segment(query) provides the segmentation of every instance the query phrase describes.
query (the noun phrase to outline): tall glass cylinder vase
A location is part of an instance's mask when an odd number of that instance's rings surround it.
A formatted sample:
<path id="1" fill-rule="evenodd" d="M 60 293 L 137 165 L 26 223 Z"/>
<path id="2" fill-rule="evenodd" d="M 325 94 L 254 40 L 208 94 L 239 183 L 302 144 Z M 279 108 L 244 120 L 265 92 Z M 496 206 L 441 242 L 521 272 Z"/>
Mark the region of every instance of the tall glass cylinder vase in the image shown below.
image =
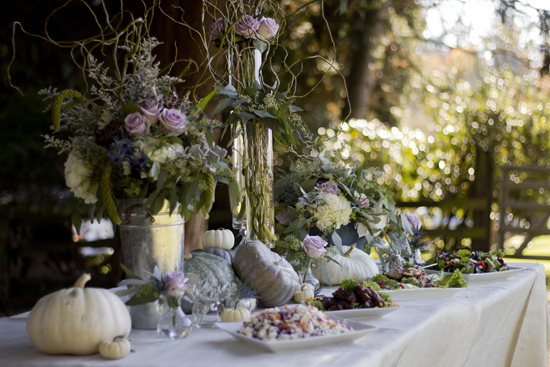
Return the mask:
<path id="1" fill-rule="evenodd" d="M 243 239 L 258 239 L 270 247 L 274 247 L 274 215 L 273 192 L 273 139 L 272 130 L 261 123 L 250 119 L 247 123 L 239 122 L 234 125 L 232 130 L 233 138 L 233 148 L 232 152 L 233 164 L 233 170 L 241 193 L 233 212 L 233 227 L 242 233 Z M 262 84 L 262 76 L 260 72 L 262 61 L 261 52 L 252 47 L 236 47 L 233 52 L 228 52 L 227 59 L 229 78 L 229 83 L 234 85 L 241 94 L 246 87 L 254 86 L 259 89 Z"/>
<path id="2" fill-rule="evenodd" d="M 272 130 L 260 123 L 250 123 L 246 125 L 244 135 L 247 142 L 246 147 L 248 160 L 244 170 L 245 176 L 244 188 L 246 196 L 246 225 L 249 239 L 255 239 L 259 240 L 270 247 L 274 247 L 274 213 L 273 190 L 273 141 Z"/>
<path id="3" fill-rule="evenodd" d="M 156 265 L 162 272 L 175 271 L 184 271 L 184 219 L 175 212 L 170 215 L 168 200 L 157 215 L 152 215 L 142 207 L 144 200 L 124 200 L 123 222 L 120 226 L 121 241 L 124 263 L 130 270 L 143 279 L 150 279 L 146 271 L 152 273 Z M 163 311 L 157 302 L 136 306 L 131 306 L 130 313 L 132 320 L 132 327 L 138 329 L 147 329 L 152 330 L 156 329 Z"/>

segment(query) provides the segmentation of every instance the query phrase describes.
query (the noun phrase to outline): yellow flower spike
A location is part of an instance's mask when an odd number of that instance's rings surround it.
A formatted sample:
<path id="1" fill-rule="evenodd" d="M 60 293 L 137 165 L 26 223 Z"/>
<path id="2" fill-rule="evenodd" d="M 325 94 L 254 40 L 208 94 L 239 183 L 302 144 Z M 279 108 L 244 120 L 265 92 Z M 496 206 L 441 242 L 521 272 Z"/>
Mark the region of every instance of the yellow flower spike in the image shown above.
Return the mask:
<path id="1" fill-rule="evenodd" d="M 78 99 L 82 97 L 82 95 L 80 92 L 73 90 L 64 90 L 56 96 L 52 103 L 52 120 L 55 132 L 59 131 L 60 125 L 61 106 L 64 99 L 69 97 L 71 98 Z"/>
<path id="2" fill-rule="evenodd" d="M 212 206 L 214 202 L 215 197 L 215 193 L 216 181 L 215 181 L 213 173 L 207 171 L 206 176 L 206 191 L 205 189 L 206 196 L 205 205 L 206 213 L 209 213 L 212 208 Z"/>

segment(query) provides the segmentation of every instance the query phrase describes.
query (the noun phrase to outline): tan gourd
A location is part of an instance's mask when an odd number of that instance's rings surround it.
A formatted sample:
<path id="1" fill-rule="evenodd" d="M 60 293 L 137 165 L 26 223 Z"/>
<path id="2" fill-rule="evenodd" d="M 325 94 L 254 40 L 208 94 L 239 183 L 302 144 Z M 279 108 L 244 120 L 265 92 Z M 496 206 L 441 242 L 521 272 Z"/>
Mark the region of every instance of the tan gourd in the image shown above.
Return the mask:
<path id="1" fill-rule="evenodd" d="M 111 340 L 120 335 L 129 335 L 131 328 L 131 322 L 130 315 L 126 307 L 119 297 L 106 289 L 92 288 L 84 288 L 85 283 L 90 279 L 90 274 L 84 274 L 78 279 L 73 287 L 55 292 L 40 299 L 31 311 L 27 320 L 27 333 L 31 342 L 39 351 L 49 354 L 64 354 L 87 355 L 99 352 L 99 345 L 106 340 Z"/>
<path id="2" fill-rule="evenodd" d="M 100 354 L 103 358 L 110 359 L 120 359 L 125 357 L 129 354 L 131 349 L 131 345 L 129 340 L 123 336 L 116 336 L 113 340 L 109 340 L 105 341 L 100 344 L 99 349 Z"/>
<path id="3" fill-rule="evenodd" d="M 265 307 L 271 307 L 280 306 L 291 300 L 299 285 L 299 279 L 297 274 L 290 263 L 276 253 L 270 250 L 268 246 L 257 240 L 251 240 L 243 243 L 238 246 L 235 252 L 233 260 L 233 267 L 238 278 L 242 281 L 248 284 L 257 292 L 260 303 Z"/>

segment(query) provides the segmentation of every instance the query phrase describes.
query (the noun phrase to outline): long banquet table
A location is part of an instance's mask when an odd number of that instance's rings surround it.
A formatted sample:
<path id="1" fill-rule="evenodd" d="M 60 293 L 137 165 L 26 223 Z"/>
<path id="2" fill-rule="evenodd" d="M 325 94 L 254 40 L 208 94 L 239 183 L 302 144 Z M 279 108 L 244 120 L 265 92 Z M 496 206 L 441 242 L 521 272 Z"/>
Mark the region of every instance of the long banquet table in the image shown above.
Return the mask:
<path id="1" fill-rule="evenodd" d="M 26 314 L 10 318 L 0 318 L 0 367 L 11 366 L 122 366 L 244 366 L 278 367 L 303 366 L 365 366 L 374 367 L 455 366 L 536 367 L 549 365 L 548 353 L 550 344 L 550 322 L 546 292 L 544 268 L 541 264 L 527 263 L 515 263 L 526 270 L 507 279 L 470 284 L 467 290 L 459 292 L 451 298 L 400 301 L 401 308 L 378 319 L 360 320 L 366 324 L 376 326 L 380 329 L 351 343 L 333 345 L 275 354 L 251 348 L 218 329 L 194 329 L 186 339 L 175 341 L 161 339 L 155 331 L 133 330 L 130 336 L 134 352 L 122 360 L 104 360 L 99 354 L 88 356 L 56 356 L 44 355 L 33 348 L 26 334 Z"/>

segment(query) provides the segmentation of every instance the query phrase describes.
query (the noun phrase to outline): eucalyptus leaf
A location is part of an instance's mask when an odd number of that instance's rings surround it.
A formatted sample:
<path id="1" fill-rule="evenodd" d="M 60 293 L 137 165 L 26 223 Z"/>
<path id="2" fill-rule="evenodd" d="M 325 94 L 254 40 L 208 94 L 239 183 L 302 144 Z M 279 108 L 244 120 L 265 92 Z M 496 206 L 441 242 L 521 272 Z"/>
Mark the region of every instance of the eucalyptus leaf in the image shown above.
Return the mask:
<path id="1" fill-rule="evenodd" d="M 216 175 L 215 177 L 214 175 L 214 179 L 218 182 L 223 183 L 228 185 L 229 183 L 228 179 L 225 177 L 220 175 Z"/>
<path id="2" fill-rule="evenodd" d="M 196 192 L 199 186 L 200 181 L 198 175 L 189 185 L 186 192 L 185 203 L 189 203 L 192 199 Z"/>
<path id="3" fill-rule="evenodd" d="M 298 229 L 304 226 L 307 221 L 307 219 L 303 218 L 297 218 L 299 219 L 295 219 L 283 232 L 284 233 L 289 233 L 293 232 Z"/>
<path id="4" fill-rule="evenodd" d="M 147 284 L 147 281 L 140 279 L 134 279 L 130 278 L 132 279 L 125 279 L 118 283 L 118 286 L 131 285 L 143 285 Z"/>
<path id="5" fill-rule="evenodd" d="M 342 246 L 342 240 L 341 238 L 336 231 L 334 231 L 331 236 L 333 243 L 338 250 L 340 254 L 341 255 L 343 256 L 344 254 Z"/>
<path id="6" fill-rule="evenodd" d="M 315 187 L 316 184 L 318 180 L 318 178 L 314 178 L 306 181 L 301 184 L 301 188 L 307 193 L 311 192 Z"/>
<path id="7" fill-rule="evenodd" d="M 246 124 L 247 123 L 252 119 L 254 118 L 254 115 L 250 113 L 242 111 L 239 114 L 239 118 L 240 118 L 242 122 Z"/>
<path id="8" fill-rule="evenodd" d="M 129 102 L 125 104 L 122 109 L 122 113 L 123 119 L 128 115 L 132 113 L 137 113 L 135 112 L 141 113 L 141 109 L 138 106 L 131 102 Z"/>
<path id="9" fill-rule="evenodd" d="M 328 273 L 325 266 L 323 262 L 321 260 L 321 267 L 323 275 L 325 278 L 325 279 L 329 285 L 329 286 L 333 286 L 332 285 L 330 281 L 330 277 L 329 279 Z"/>
<path id="10" fill-rule="evenodd" d="M 292 112 L 300 112 L 304 110 L 302 109 L 301 108 L 294 105 L 290 105 L 290 108 Z"/>
<path id="11" fill-rule="evenodd" d="M 266 50 L 268 45 L 266 41 L 263 41 L 259 39 L 253 39 L 253 43 L 254 47 L 262 53 L 264 53 Z"/>
<path id="12" fill-rule="evenodd" d="M 159 298 L 158 291 L 154 290 L 152 290 L 148 292 L 141 292 L 138 294 L 136 294 L 125 303 L 126 305 L 131 306 L 140 305 L 156 301 Z"/>
<path id="13" fill-rule="evenodd" d="M 131 294 L 135 293 L 138 289 L 139 288 L 128 288 L 130 289 L 125 289 L 117 291 L 114 293 L 120 297 L 122 297 Z"/>
<path id="14" fill-rule="evenodd" d="M 229 107 L 234 99 L 232 98 L 225 98 L 221 100 L 212 112 L 212 114 L 216 114 L 223 111 L 225 108 Z"/>
<path id="15" fill-rule="evenodd" d="M 123 264 L 121 263 L 120 265 L 122 269 L 125 273 L 128 278 L 138 279 L 142 279 L 140 277 L 133 272 L 127 267 Z"/>
<path id="16" fill-rule="evenodd" d="M 289 244 L 285 241 L 275 241 L 275 246 L 283 248 L 288 248 L 289 246 Z"/>

